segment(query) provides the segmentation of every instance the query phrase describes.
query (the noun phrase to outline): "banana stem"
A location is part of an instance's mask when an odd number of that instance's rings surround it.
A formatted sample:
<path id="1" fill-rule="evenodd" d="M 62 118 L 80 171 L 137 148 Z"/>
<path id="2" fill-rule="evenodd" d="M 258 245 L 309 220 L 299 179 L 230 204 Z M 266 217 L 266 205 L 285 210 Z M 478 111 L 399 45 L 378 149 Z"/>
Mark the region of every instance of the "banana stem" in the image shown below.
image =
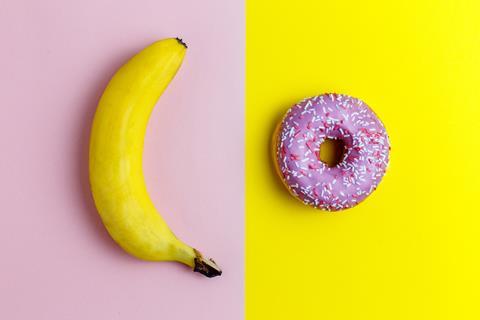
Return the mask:
<path id="1" fill-rule="evenodd" d="M 208 259 L 204 258 L 200 252 L 198 250 L 194 249 L 195 256 L 194 263 L 194 272 L 198 272 L 210 278 L 221 275 L 222 271 L 213 259 Z"/>

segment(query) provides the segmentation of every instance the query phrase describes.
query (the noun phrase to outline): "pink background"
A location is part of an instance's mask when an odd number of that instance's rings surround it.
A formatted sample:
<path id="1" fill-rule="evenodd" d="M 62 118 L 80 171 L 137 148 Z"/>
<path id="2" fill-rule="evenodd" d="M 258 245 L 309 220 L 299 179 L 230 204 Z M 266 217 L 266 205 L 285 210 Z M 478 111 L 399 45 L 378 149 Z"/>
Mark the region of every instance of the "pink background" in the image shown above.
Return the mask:
<path id="1" fill-rule="evenodd" d="M 107 0 L 58 1 L 52 0 L 37 1 L 1 0 L 0 5 L 0 145 L 1 149 L 0 166 L 1 223 L 0 240 L 0 319 L 243 319 L 243 233 L 244 201 L 243 190 L 244 24 L 243 1 L 210 0 L 206 1 L 153 0 L 129 1 Z M 221 278 L 205 279 L 179 264 L 142 262 L 127 255 L 116 246 L 103 228 L 92 202 L 88 185 L 88 142 L 90 125 L 98 98 L 111 75 L 131 54 L 157 39 L 181 35 L 190 46 L 185 63 L 153 113 L 146 138 L 145 169 L 149 191 L 157 206 L 176 233 L 187 242 L 215 258 L 225 271 Z"/>

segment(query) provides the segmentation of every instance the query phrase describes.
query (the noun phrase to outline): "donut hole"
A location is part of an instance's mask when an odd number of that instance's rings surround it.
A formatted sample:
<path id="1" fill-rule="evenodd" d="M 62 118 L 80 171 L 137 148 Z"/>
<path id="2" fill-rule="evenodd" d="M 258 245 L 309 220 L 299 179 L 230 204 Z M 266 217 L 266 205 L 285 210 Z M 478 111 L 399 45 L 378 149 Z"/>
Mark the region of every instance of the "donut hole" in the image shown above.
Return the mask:
<path id="1" fill-rule="evenodd" d="M 318 156 L 319 160 L 329 167 L 334 167 L 341 163 L 344 157 L 346 149 L 346 145 L 343 140 L 339 139 L 326 138 L 321 144 Z"/>

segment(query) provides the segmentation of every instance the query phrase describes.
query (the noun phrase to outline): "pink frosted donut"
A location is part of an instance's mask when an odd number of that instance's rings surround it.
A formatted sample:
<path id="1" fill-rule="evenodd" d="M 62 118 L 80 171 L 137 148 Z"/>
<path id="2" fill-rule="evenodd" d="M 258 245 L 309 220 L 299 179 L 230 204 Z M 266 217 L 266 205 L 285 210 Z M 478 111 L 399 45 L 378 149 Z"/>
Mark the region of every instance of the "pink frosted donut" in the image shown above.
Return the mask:
<path id="1" fill-rule="evenodd" d="M 335 94 L 324 94 L 319 96 L 305 99 L 288 110 L 277 130 L 274 137 L 275 159 L 277 170 L 282 180 L 292 194 L 304 203 L 320 209 L 331 211 L 341 210 L 355 206 L 375 190 L 385 173 L 389 160 L 390 143 L 384 126 L 371 109 L 362 101 L 347 95 Z M 330 167 L 320 160 L 320 145 L 327 139 L 338 139 L 342 141 L 345 150 L 338 164 Z"/>

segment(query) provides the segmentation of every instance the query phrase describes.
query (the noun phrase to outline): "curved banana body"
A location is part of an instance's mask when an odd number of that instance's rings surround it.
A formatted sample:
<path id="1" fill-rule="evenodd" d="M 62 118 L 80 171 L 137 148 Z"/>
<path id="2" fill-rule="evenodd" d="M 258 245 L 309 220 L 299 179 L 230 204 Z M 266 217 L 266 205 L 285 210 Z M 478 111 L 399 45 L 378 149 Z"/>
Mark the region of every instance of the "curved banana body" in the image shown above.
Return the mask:
<path id="1" fill-rule="evenodd" d="M 142 169 L 142 158 L 145 132 L 151 112 L 160 96 L 174 76 L 181 65 L 186 51 L 186 45 L 179 39 L 172 38 L 155 42 L 141 51 L 120 68 L 109 82 L 99 102 L 93 123 L 91 134 L 89 164 L 91 189 L 96 206 L 104 224 L 112 238 L 127 252 L 141 259 L 157 261 L 177 261 L 185 264 L 209 277 L 221 274 L 220 270 L 212 260 L 204 259 L 199 252 L 176 238 L 166 223 L 156 210 L 147 192 Z"/>

